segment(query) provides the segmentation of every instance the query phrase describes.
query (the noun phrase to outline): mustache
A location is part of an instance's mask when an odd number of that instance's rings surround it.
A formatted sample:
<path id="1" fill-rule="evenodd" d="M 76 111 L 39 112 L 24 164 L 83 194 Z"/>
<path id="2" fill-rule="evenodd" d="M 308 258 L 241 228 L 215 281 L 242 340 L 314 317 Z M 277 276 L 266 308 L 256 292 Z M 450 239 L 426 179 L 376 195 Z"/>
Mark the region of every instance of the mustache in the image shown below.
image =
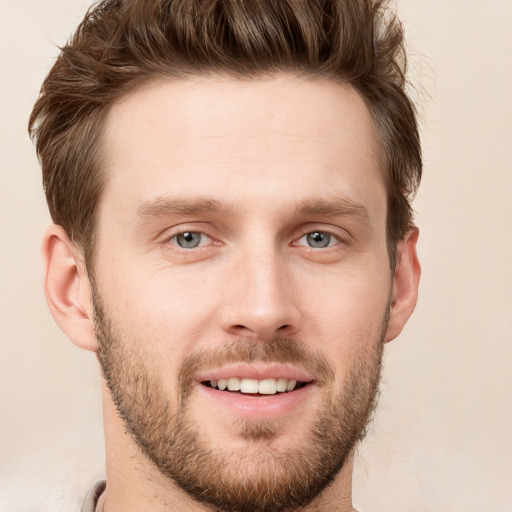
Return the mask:
<path id="1" fill-rule="evenodd" d="M 335 371 L 332 365 L 324 355 L 319 352 L 308 349 L 300 341 L 284 337 L 275 337 L 268 341 L 264 341 L 242 338 L 228 343 L 214 350 L 208 350 L 204 349 L 186 356 L 180 368 L 178 375 L 178 383 L 182 396 L 186 396 L 190 392 L 193 379 L 198 373 L 215 367 L 219 367 L 227 364 L 243 362 L 248 363 L 271 363 L 292 364 L 315 375 L 315 382 L 321 386 L 334 381 Z"/>

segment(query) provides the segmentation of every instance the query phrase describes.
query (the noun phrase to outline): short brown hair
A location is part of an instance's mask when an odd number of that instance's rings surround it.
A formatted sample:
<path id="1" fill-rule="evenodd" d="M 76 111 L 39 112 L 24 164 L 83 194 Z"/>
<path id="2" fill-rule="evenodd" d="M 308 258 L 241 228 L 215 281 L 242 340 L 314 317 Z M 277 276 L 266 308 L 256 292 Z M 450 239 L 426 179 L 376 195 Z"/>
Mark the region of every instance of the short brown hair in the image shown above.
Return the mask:
<path id="1" fill-rule="evenodd" d="M 220 73 L 245 78 L 282 71 L 302 75 L 323 77 L 353 86 L 361 95 L 373 116 L 378 134 L 388 193 L 387 239 L 391 266 L 395 265 L 396 246 L 412 225 L 411 199 L 419 184 L 422 170 L 421 149 L 414 106 L 405 92 L 406 64 L 402 26 L 381 0 L 106 0 L 90 9 L 69 42 L 65 46 L 45 80 L 29 121 L 29 131 L 34 139 L 42 167 L 44 188 L 53 221 L 65 229 L 70 239 L 82 247 L 86 259 L 92 256 L 97 210 L 105 178 L 101 170 L 101 149 L 102 131 L 109 108 L 125 94 L 159 77 L 185 78 L 210 73 Z"/>

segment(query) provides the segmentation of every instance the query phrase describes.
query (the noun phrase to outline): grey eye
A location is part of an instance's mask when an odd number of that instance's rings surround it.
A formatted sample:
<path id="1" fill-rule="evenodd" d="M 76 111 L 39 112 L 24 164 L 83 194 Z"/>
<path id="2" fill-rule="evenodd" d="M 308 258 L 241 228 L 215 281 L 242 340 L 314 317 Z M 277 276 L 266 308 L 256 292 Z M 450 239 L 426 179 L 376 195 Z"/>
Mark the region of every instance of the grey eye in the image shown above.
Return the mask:
<path id="1" fill-rule="evenodd" d="M 331 242 L 331 236 L 329 233 L 318 231 L 315 232 L 307 233 L 306 237 L 307 243 L 310 247 L 315 248 L 324 248 L 329 246 Z"/>
<path id="2" fill-rule="evenodd" d="M 199 232 L 187 232 L 189 231 L 178 234 L 174 237 L 176 244 L 182 248 L 189 249 L 198 247 L 202 241 L 203 234 Z"/>

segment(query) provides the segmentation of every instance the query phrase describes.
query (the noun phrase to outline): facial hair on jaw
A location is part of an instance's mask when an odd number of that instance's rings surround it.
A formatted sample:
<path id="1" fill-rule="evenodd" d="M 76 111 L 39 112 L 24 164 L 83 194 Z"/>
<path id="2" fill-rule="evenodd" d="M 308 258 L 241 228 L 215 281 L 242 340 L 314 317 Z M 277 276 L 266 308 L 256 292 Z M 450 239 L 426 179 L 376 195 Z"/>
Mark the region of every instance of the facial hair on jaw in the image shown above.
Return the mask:
<path id="1" fill-rule="evenodd" d="M 144 340 L 128 339 L 107 315 L 97 293 L 93 293 L 95 329 L 98 342 L 98 359 L 113 400 L 128 431 L 141 450 L 160 472 L 194 500 L 223 512 L 260 512 L 297 511 L 311 503 L 331 483 L 342 468 L 356 443 L 363 438 L 377 401 L 384 341 L 389 315 L 389 305 L 384 315 L 380 331 L 370 343 L 362 344 L 366 349 L 360 350 L 340 392 L 335 395 L 332 386 L 335 374 L 331 364 L 320 353 L 308 351 L 299 341 L 286 338 L 276 338 L 265 343 L 242 339 L 228 344 L 220 351 L 191 353 L 182 362 L 178 376 L 179 406 L 173 411 L 157 374 L 149 369 L 142 350 Z M 322 391 L 322 404 L 315 419 L 305 430 L 303 443 L 283 452 L 277 452 L 270 444 L 282 434 L 280 422 L 259 422 L 239 421 L 240 435 L 247 440 L 247 449 L 242 452 L 232 449 L 213 449 L 192 418 L 188 405 L 193 391 L 192 380 L 199 370 L 210 368 L 216 365 L 239 361 L 292 363 L 311 371 Z"/>

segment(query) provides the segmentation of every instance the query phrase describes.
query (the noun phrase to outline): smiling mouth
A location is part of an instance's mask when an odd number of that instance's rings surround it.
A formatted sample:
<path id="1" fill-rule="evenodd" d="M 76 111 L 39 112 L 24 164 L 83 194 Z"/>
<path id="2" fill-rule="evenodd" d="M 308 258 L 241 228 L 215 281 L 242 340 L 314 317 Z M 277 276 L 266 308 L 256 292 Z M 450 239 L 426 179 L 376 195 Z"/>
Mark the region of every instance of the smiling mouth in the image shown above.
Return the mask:
<path id="1" fill-rule="evenodd" d="M 231 377 L 227 379 L 212 380 L 202 381 L 201 384 L 205 386 L 216 390 L 240 394 L 246 394 L 255 396 L 262 395 L 273 395 L 287 393 L 305 387 L 313 382 L 303 382 L 295 380 L 283 378 L 270 378 L 261 380 L 246 378 Z"/>

